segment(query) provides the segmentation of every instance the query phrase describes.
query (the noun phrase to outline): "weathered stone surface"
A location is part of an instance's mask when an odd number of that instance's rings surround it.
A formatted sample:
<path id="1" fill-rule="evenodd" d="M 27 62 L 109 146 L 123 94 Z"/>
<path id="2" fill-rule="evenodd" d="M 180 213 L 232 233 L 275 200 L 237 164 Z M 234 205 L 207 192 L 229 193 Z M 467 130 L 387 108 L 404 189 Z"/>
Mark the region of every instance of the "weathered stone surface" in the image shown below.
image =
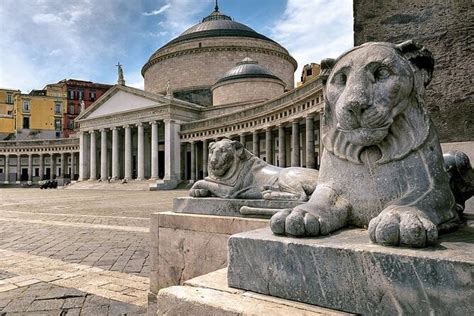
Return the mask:
<path id="1" fill-rule="evenodd" d="M 226 283 L 226 269 L 222 269 L 194 279 L 185 282 L 185 286 L 176 286 L 160 290 L 158 297 L 158 315 L 230 315 L 234 316 L 249 315 L 303 316 L 324 315 L 345 315 L 345 313 L 340 312 L 291 301 L 258 294 L 229 288 Z"/>
<path id="2" fill-rule="evenodd" d="M 264 227 L 268 225 L 268 220 L 249 218 L 241 218 L 226 216 L 215 216 L 191 214 L 182 214 L 171 212 L 151 214 L 151 258 L 150 291 L 156 295 L 159 289 L 175 285 L 181 284 L 188 279 L 208 273 L 227 266 L 227 245 L 228 239 L 232 234 Z"/>
<path id="3" fill-rule="evenodd" d="M 426 94 L 427 107 L 430 115 L 439 131 L 441 141 L 445 142 L 464 141 L 472 141 L 474 137 L 474 97 L 472 93 L 472 78 L 474 59 L 472 52 L 472 44 L 474 37 L 472 30 L 472 23 L 474 16 L 472 1 L 388 1 L 354 0 L 354 44 L 358 45 L 370 41 L 384 41 L 396 43 L 410 39 L 414 39 L 424 44 L 433 54 L 436 60 L 434 72 L 434 78 Z"/>
<path id="4" fill-rule="evenodd" d="M 247 150 L 242 143 L 228 139 L 224 139 L 209 144 L 208 169 L 209 176 L 202 180 L 197 181 L 190 190 L 190 195 L 194 197 L 200 197 L 215 196 L 223 198 L 252 199 L 283 200 L 292 200 L 307 201 L 309 196 L 313 193 L 318 181 L 318 171 L 314 169 L 309 169 L 296 167 L 282 168 L 271 165 L 256 156 Z"/>
<path id="5" fill-rule="evenodd" d="M 439 246 L 421 250 L 402 248 L 384 247 L 370 243 L 367 231 L 360 229 L 345 230 L 329 237 L 292 239 L 273 235 L 269 229 L 262 229 L 232 236 L 229 241 L 229 263 L 228 278 L 229 286 L 283 298 L 355 313 L 392 315 L 397 314 L 427 314 L 431 313 L 455 315 L 472 315 L 474 311 L 473 271 L 474 267 L 474 218 L 472 215 L 470 225 L 460 228 L 457 232 L 441 236 Z"/>
<path id="6" fill-rule="evenodd" d="M 243 206 L 258 209 L 283 209 L 292 208 L 303 203 L 298 201 L 271 200 L 255 199 L 226 199 L 210 197 L 202 198 L 181 197 L 174 199 L 173 211 L 177 213 L 205 214 L 209 215 L 228 216 L 234 216 L 239 217 L 244 216 L 240 211 Z M 259 217 L 266 218 L 271 216 L 262 213 L 262 216 L 255 215 L 255 217 Z"/>
<path id="7" fill-rule="evenodd" d="M 448 176 L 444 169 L 440 144 L 434 127 L 425 112 L 423 96 L 432 76 L 434 60 L 430 52 L 424 47 L 412 41 L 407 41 L 396 45 L 382 42 L 370 42 L 353 48 L 336 59 L 327 59 L 320 63 L 323 71 L 321 77 L 325 85 L 325 108 L 322 128 L 324 149 L 317 186 L 308 203 L 297 207 L 291 211 L 280 211 L 271 218 L 271 230 L 276 234 L 296 236 L 309 236 L 326 235 L 349 225 L 368 227 L 371 240 L 382 245 L 405 245 L 413 247 L 423 247 L 437 242 L 438 232 L 454 227 L 459 222 L 458 209 L 449 185 Z"/>

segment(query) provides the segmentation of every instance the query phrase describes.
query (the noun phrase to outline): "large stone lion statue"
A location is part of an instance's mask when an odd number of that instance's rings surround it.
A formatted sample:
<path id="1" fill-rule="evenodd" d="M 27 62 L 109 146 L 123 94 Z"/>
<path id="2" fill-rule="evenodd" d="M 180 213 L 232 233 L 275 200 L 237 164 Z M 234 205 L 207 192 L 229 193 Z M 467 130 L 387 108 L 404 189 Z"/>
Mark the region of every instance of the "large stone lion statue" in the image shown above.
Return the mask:
<path id="1" fill-rule="evenodd" d="M 429 51 L 412 41 L 396 44 L 377 42 L 367 43 L 352 49 L 335 60 L 330 59 L 322 61 L 323 79 L 325 86 L 325 107 L 323 119 L 323 143 L 325 147 L 319 173 L 318 186 L 308 202 L 288 211 L 281 211 L 271 218 L 271 228 L 274 233 L 295 236 L 309 236 L 326 235 L 346 226 L 368 227 L 370 238 L 373 242 L 385 245 L 403 245 L 413 247 L 423 247 L 436 242 L 440 231 L 450 229 L 457 225 L 458 219 L 455 201 L 449 185 L 448 176 L 443 167 L 443 159 L 439 141 L 434 126 L 425 113 L 423 95 L 432 76 L 434 61 Z"/>
<path id="2" fill-rule="evenodd" d="M 211 142 L 209 146 L 208 169 L 209 176 L 202 180 L 197 181 L 190 190 L 190 196 L 197 197 L 215 196 L 222 198 L 251 199 L 270 199 L 307 201 L 309 196 L 313 193 L 317 183 L 318 175 L 318 170 L 294 167 L 290 168 L 280 168 L 267 163 L 244 148 L 240 142 L 227 139 L 223 139 L 217 142 Z"/>

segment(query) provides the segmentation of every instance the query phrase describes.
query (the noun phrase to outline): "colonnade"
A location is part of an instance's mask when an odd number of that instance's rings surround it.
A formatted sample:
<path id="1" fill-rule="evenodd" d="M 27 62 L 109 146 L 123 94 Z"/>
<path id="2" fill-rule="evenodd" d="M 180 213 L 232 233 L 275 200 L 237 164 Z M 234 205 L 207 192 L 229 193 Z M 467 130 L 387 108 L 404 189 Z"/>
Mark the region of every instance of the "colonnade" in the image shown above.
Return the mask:
<path id="1" fill-rule="evenodd" d="M 133 179 L 138 180 L 180 180 L 179 139 L 179 123 L 171 119 L 164 119 L 102 128 L 98 129 L 82 130 L 80 134 L 80 168 L 79 181 L 90 180 L 115 180 L 124 179 L 129 180 Z"/>
<path id="2" fill-rule="evenodd" d="M 320 120 L 316 118 L 314 113 L 305 117 L 301 118 L 275 126 L 268 126 L 261 129 L 257 129 L 237 135 L 228 135 L 227 137 L 231 139 L 238 140 L 250 151 L 255 155 L 263 159 L 269 163 L 281 167 L 295 167 L 318 168 L 318 163 L 321 145 L 319 135 L 319 124 Z M 193 181 L 200 179 L 207 176 L 208 150 L 208 145 L 210 141 L 218 140 L 222 137 L 215 139 L 208 139 L 194 140 L 183 143 L 184 163 L 183 178 Z"/>
<path id="3" fill-rule="evenodd" d="M 48 153 L 14 153 L 0 154 L 1 161 L 0 166 L 0 182 L 6 184 L 17 183 L 21 181 L 28 181 L 35 182 L 43 180 L 64 179 L 70 179 L 74 180 L 77 173 L 77 167 L 78 153 L 74 151 L 72 152 Z"/>

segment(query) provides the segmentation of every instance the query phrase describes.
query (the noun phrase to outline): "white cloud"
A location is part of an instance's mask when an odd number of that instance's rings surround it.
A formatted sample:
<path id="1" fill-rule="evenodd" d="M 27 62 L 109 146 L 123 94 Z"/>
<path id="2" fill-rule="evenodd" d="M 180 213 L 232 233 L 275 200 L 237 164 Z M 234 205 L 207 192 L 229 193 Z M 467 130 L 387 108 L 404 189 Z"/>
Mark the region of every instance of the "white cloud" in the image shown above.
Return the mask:
<path id="1" fill-rule="evenodd" d="M 288 0 L 285 11 L 281 18 L 276 22 L 272 31 L 272 37 L 289 50 L 292 55 L 298 62 L 298 68 L 294 78 L 299 81 L 302 67 L 306 64 L 313 62 L 319 63 L 323 58 L 336 57 L 346 50 L 353 46 L 353 25 L 352 4 L 351 0 L 330 1 L 324 0 Z"/>
<path id="2" fill-rule="evenodd" d="M 142 14 L 146 16 L 151 16 L 158 15 L 164 12 L 172 6 L 168 3 L 169 4 L 164 5 L 157 10 L 155 10 L 151 12 L 146 12 Z"/>
<path id="3" fill-rule="evenodd" d="M 48 14 L 35 14 L 32 19 L 34 20 L 32 21 L 38 24 L 58 23 L 59 23 L 63 20 L 59 17 L 50 13 L 46 13 Z"/>
<path id="4" fill-rule="evenodd" d="M 196 15 L 200 14 L 206 6 L 200 5 L 196 5 L 196 0 L 167 0 L 166 6 L 170 6 L 165 11 L 163 15 L 164 19 L 157 23 L 161 31 L 166 31 L 172 35 L 169 37 L 174 37 L 182 32 L 191 26 L 199 22 L 195 19 Z"/>

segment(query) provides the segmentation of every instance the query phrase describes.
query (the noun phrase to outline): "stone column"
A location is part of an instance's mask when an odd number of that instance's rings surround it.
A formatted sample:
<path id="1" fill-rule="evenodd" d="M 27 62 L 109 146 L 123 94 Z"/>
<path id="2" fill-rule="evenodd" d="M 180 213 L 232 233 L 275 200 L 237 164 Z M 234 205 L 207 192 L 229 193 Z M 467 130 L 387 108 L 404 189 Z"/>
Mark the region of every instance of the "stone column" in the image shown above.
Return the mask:
<path id="1" fill-rule="evenodd" d="M 156 121 L 152 121 L 151 124 L 151 175 L 151 179 L 153 180 L 157 180 L 158 178 L 158 126 Z"/>
<path id="2" fill-rule="evenodd" d="M 86 139 L 86 132 L 81 131 L 83 132 L 80 132 L 79 149 L 79 181 L 84 181 L 87 177 L 86 173 L 87 169 L 87 152 L 86 148 L 87 144 Z"/>
<path id="3" fill-rule="evenodd" d="M 102 128 L 101 133 L 101 140 L 100 161 L 101 165 L 100 172 L 100 177 L 103 181 L 107 180 L 107 171 L 108 167 L 107 162 L 107 130 Z"/>
<path id="4" fill-rule="evenodd" d="M 203 158 L 202 160 L 203 164 L 202 169 L 203 167 L 203 178 L 207 177 L 208 175 L 207 167 L 208 163 L 208 142 L 207 140 L 203 140 Z"/>
<path id="5" fill-rule="evenodd" d="M 181 163 L 180 154 L 180 139 L 179 135 L 180 125 L 173 120 L 169 119 L 164 120 L 165 126 L 165 175 L 164 180 L 173 180 L 180 181 L 181 170 L 180 163 Z"/>
<path id="6" fill-rule="evenodd" d="M 53 152 L 50 156 L 50 170 L 51 168 L 50 176 L 50 180 L 52 180 L 56 178 L 56 163 L 54 154 Z"/>
<path id="7" fill-rule="evenodd" d="M 92 180 L 97 180 L 97 174 L 96 155 L 96 134 L 93 130 L 89 132 L 90 134 L 90 175 L 89 179 Z"/>
<path id="8" fill-rule="evenodd" d="M 240 142 L 244 147 L 245 149 L 246 145 L 246 133 L 242 133 L 241 135 L 240 133 Z"/>
<path id="9" fill-rule="evenodd" d="M 128 124 L 124 126 L 125 132 L 125 140 L 124 149 L 125 153 L 124 162 L 124 177 L 127 181 L 132 179 L 132 143 L 131 128 Z"/>
<path id="10" fill-rule="evenodd" d="M 9 183 L 9 155 L 6 155 L 5 158 L 5 179 L 4 183 L 7 184 Z"/>
<path id="11" fill-rule="evenodd" d="M 195 182 L 196 180 L 196 150 L 195 141 L 191 141 L 190 143 L 191 157 L 191 182 Z"/>
<path id="12" fill-rule="evenodd" d="M 253 131 L 252 139 L 253 141 L 253 154 L 258 157 L 260 156 L 260 151 L 259 136 L 259 132 L 257 131 Z"/>
<path id="13" fill-rule="evenodd" d="M 65 155 L 66 154 L 62 153 L 60 155 L 61 162 L 60 164 L 61 170 L 59 178 L 60 176 L 60 178 L 64 179 L 66 172 L 65 173 L 66 166 Z"/>
<path id="14" fill-rule="evenodd" d="M 74 180 L 75 170 L 74 171 L 75 167 L 75 156 L 74 152 L 71 152 L 70 155 L 71 160 L 70 167 L 70 177 L 71 181 Z"/>
<path id="15" fill-rule="evenodd" d="M 271 127 L 267 127 L 265 131 L 265 144 L 266 158 L 266 162 L 270 164 L 273 164 L 273 146 L 272 129 Z"/>
<path id="16" fill-rule="evenodd" d="M 39 154 L 39 177 L 41 182 L 43 180 L 44 172 L 44 156 L 43 154 Z"/>
<path id="17" fill-rule="evenodd" d="M 306 167 L 308 168 L 312 168 L 314 169 L 316 167 L 315 156 L 314 133 L 314 116 L 310 115 L 309 114 L 306 118 Z"/>
<path id="18" fill-rule="evenodd" d="M 137 125 L 138 129 L 138 134 L 137 155 L 137 161 L 138 159 L 137 166 L 137 180 L 144 180 L 144 171 L 145 173 L 144 166 L 144 127 L 142 123 L 138 123 Z"/>
<path id="19" fill-rule="evenodd" d="M 33 163 L 33 159 L 32 154 L 28 154 L 28 181 L 32 181 L 33 165 L 32 167 Z"/>
<path id="20" fill-rule="evenodd" d="M 20 182 L 21 178 L 21 156 L 19 153 L 17 156 L 17 182 Z"/>
<path id="21" fill-rule="evenodd" d="M 117 127 L 113 127 L 112 130 L 112 179 L 116 181 L 119 177 L 120 170 L 119 169 L 119 136 Z"/>
<path id="22" fill-rule="evenodd" d="M 292 150 L 291 159 L 291 166 L 294 167 L 299 167 L 300 165 L 300 153 L 299 132 L 299 124 L 298 120 L 294 120 L 292 123 L 292 135 L 291 142 L 292 142 L 291 146 Z"/>
<path id="23" fill-rule="evenodd" d="M 283 125 L 279 125 L 278 128 L 278 151 L 279 167 L 286 167 L 285 142 L 285 129 Z"/>

